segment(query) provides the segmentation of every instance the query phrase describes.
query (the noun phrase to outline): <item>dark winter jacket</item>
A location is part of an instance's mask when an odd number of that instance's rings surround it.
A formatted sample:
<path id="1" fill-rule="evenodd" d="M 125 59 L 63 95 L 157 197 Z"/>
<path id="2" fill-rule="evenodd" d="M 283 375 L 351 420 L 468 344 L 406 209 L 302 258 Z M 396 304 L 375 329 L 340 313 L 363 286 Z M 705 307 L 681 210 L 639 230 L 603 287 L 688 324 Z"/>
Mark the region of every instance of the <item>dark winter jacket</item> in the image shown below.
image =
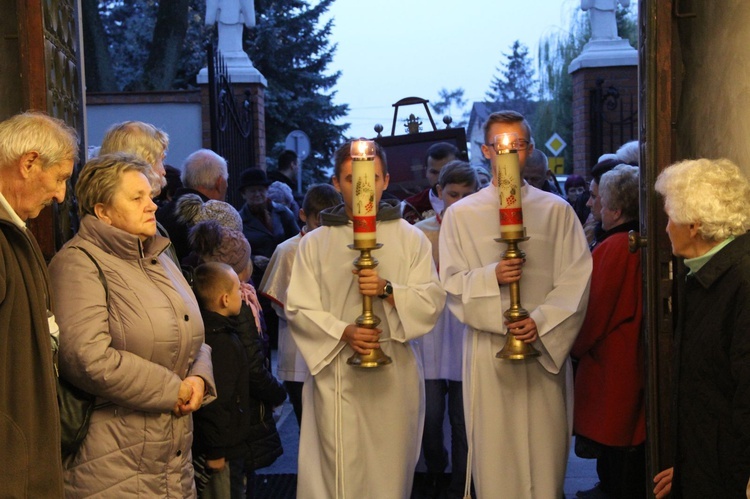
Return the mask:
<path id="1" fill-rule="evenodd" d="M 687 276 L 683 296 L 678 309 L 679 318 L 675 340 L 673 426 L 675 433 L 675 473 L 672 496 L 676 498 L 744 498 L 750 474 L 750 234 L 739 237 L 718 252 L 694 275 Z"/>
<path id="2" fill-rule="evenodd" d="M 243 205 L 240 213 L 243 223 L 243 233 L 250 243 L 253 255 L 258 255 L 270 258 L 275 250 L 278 244 L 298 234 L 299 230 L 296 220 L 296 216 L 285 206 L 274 202 L 269 199 L 267 208 L 270 213 L 272 230 L 268 228 L 261 220 L 252 213 L 247 204 Z M 253 282 L 257 284 L 261 282 L 265 269 L 255 265 L 253 273 Z"/>
<path id="3" fill-rule="evenodd" d="M 270 465 L 283 451 L 272 413 L 273 407 L 280 405 L 287 397 L 283 387 L 270 372 L 262 341 L 258 334 L 250 309 L 244 304 L 238 317 L 225 317 L 214 312 L 202 310 L 207 342 L 211 347 L 218 398 L 216 402 L 195 412 L 195 454 L 205 454 L 207 459 L 227 458 L 234 459 L 244 457 L 249 469 L 256 469 Z"/>
<path id="4" fill-rule="evenodd" d="M 8 212 L 0 204 L 0 497 L 27 498 L 63 497 L 63 486 L 59 418 L 56 396 L 56 382 L 47 315 L 47 310 L 51 308 L 49 280 L 43 256 L 32 234 L 13 223 Z"/>

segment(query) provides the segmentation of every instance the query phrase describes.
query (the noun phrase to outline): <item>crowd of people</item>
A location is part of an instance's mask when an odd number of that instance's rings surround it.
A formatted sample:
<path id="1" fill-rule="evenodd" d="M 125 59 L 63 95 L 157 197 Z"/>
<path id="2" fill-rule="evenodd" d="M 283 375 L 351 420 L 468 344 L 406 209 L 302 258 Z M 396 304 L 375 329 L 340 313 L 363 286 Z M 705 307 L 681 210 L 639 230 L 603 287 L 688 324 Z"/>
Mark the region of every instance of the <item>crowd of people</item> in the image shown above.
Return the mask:
<path id="1" fill-rule="evenodd" d="M 431 497 L 561 498 L 571 445 L 580 457 L 595 459 L 599 483 L 577 497 L 623 499 L 648 497 L 645 348 L 643 333 L 643 273 L 640 255 L 628 252 L 628 231 L 639 229 L 640 167 L 637 141 L 597 160 L 588 179 L 574 175 L 560 188 L 523 115 L 510 110 L 491 114 L 484 126 L 483 156 L 493 167 L 488 184 L 451 143 L 433 144 L 424 157 L 427 188 L 402 202 L 384 197 L 390 180 L 386 152 L 374 143 L 373 226 L 377 234 L 376 265 L 354 267 L 351 245 L 355 213 L 352 141 L 337 148 L 331 184 L 316 184 L 299 193 L 297 156 L 288 150 L 273 172 L 251 167 L 230 180 L 226 160 L 211 150 L 195 150 L 178 169 L 165 164 L 169 135 L 150 124 L 132 120 L 112 125 L 97 154 L 82 165 L 75 182 L 78 231 L 47 264 L 27 223 L 53 202 L 62 203 L 78 157 L 77 133 L 58 119 L 33 111 L 0 122 L 0 359 L 0 436 L 0 497 L 201 497 L 215 499 L 253 497 L 254 472 L 273 463 L 284 452 L 274 414 L 288 397 L 300 427 L 297 498 L 410 497 L 418 458 L 423 455 Z M 749 178 L 730 160 L 697 159 L 674 164 L 661 172 L 654 188 L 663 198 L 672 253 L 685 262 L 674 272 L 681 285 L 673 352 L 671 466 L 652 478 L 655 497 L 743 497 L 750 492 L 750 295 Z M 523 204 L 524 254 L 503 257 L 496 143 L 502 134 L 512 134 L 523 178 L 516 192 Z M 62 454 L 60 420 L 71 409 L 60 406 L 56 395 L 61 379 L 93 400 L 83 439 L 73 452 Z M 508 336 L 533 347 L 539 356 L 522 360 L 496 359 Z M 372 370 L 349 366 L 347 359 L 380 350 L 390 362 Z M 238 210 L 224 201 L 229 183 L 236 182 L 244 203 Z M 503 317 L 522 283 L 524 315 Z M 372 327 L 359 321 L 364 299 L 379 319 Z M 278 341 L 278 364 L 271 367 L 269 351 Z M 444 435 L 446 411 L 451 438 Z"/>

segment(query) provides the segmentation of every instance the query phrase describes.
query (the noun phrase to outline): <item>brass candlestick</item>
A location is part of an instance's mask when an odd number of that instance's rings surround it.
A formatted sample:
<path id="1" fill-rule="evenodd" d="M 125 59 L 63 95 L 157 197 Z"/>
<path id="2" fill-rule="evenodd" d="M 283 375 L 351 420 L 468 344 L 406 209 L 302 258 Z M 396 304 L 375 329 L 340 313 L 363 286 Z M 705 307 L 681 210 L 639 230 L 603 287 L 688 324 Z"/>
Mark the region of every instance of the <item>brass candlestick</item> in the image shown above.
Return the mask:
<path id="1" fill-rule="evenodd" d="M 392 359 L 379 348 L 371 350 L 369 354 L 364 355 L 356 352 L 347 360 L 347 364 L 358 367 L 367 368 L 375 368 L 392 363 Z M 363 328 L 374 329 L 380 324 L 381 320 L 372 312 L 372 296 L 368 296 L 362 295 L 362 314 L 355 321 L 356 325 Z M 378 263 L 377 259 L 371 255 L 371 250 L 381 248 L 383 244 L 375 244 L 375 246 L 366 248 L 358 247 L 354 245 L 349 245 L 349 249 L 360 250 L 360 256 L 353 261 L 354 265 L 358 270 L 367 269 L 373 269 L 377 267 Z"/>
<path id="2" fill-rule="evenodd" d="M 539 356 L 540 352 L 535 349 L 532 345 L 519 340 L 508 329 L 506 332 L 506 342 L 502 349 L 496 354 L 496 358 L 511 360 L 522 360 Z M 520 281 L 521 280 L 508 284 L 510 297 L 510 307 L 503 314 L 504 318 L 510 322 L 516 322 L 528 318 L 530 313 L 521 306 L 520 293 Z M 525 253 L 518 247 L 518 243 L 530 239 L 524 235 L 520 235 L 516 237 L 512 236 L 495 239 L 496 241 L 506 243 L 508 247 L 502 256 L 503 260 L 525 258 Z"/>

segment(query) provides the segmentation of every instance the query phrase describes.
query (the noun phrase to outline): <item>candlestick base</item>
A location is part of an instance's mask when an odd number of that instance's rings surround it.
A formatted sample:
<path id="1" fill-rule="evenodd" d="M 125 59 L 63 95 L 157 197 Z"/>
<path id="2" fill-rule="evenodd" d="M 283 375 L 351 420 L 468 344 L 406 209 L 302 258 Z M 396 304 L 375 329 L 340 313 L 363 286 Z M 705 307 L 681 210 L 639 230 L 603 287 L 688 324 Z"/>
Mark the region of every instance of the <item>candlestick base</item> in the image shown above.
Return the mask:
<path id="1" fill-rule="evenodd" d="M 371 350 L 369 354 L 363 354 L 355 353 L 347 360 L 347 364 L 352 366 L 364 368 L 375 368 L 392 363 L 392 359 L 379 348 Z M 363 296 L 362 306 L 363 310 L 362 314 L 356 319 L 355 324 L 361 328 L 375 329 L 381 322 L 380 318 L 375 315 L 372 310 L 372 296 Z M 375 244 L 369 247 L 357 247 L 353 244 L 347 246 L 351 249 L 360 251 L 360 256 L 354 260 L 354 266 L 358 269 L 371 269 L 377 267 L 379 261 L 370 254 L 372 250 L 381 248 L 383 244 Z"/>
<path id="2" fill-rule="evenodd" d="M 523 360 L 540 356 L 541 354 L 531 345 L 519 340 L 507 330 L 506 333 L 506 342 L 502 349 L 496 354 L 496 358 L 507 360 Z M 510 308 L 503 313 L 503 317 L 509 322 L 516 322 L 528 318 L 530 313 L 521 306 L 520 299 L 520 280 L 508 285 L 510 297 Z M 505 260 L 521 258 L 525 258 L 525 254 L 518 246 L 519 242 L 527 241 L 529 237 L 525 236 L 525 227 L 523 232 L 518 234 L 501 234 L 506 237 L 496 238 L 494 241 L 506 243 L 508 247 L 501 257 Z"/>

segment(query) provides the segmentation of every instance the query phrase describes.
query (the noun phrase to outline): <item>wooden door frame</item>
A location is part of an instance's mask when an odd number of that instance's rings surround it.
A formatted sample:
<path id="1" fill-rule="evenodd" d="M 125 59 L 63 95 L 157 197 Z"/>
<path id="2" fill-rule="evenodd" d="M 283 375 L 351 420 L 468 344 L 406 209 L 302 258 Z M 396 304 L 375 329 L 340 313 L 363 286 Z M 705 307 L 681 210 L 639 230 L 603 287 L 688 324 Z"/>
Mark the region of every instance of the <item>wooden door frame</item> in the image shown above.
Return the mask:
<path id="1" fill-rule="evenodd" d="M 665 229 L 667 219 L 662 207 L 660 198 L 653 189 L 657 175 L 675 160 L 676 133 L 674 124 L 675 110 L 674 73 L 677 38 L 673 16 L 674 0 L 639 0 L 639 83 L 640 91 L 639 108 L 641 155 L 641 235 L 649 242 L 643 251 L 644 285 L 644 332 L 646 359 L 647 463 L 648 483 L 652 485 L 650 478 L 663 469 L 672 466 L 672 448 L 670 422 L 671 396 L 670 381 L 673 329 L 672 297 L 674 293 L 671 247 Z"/>

